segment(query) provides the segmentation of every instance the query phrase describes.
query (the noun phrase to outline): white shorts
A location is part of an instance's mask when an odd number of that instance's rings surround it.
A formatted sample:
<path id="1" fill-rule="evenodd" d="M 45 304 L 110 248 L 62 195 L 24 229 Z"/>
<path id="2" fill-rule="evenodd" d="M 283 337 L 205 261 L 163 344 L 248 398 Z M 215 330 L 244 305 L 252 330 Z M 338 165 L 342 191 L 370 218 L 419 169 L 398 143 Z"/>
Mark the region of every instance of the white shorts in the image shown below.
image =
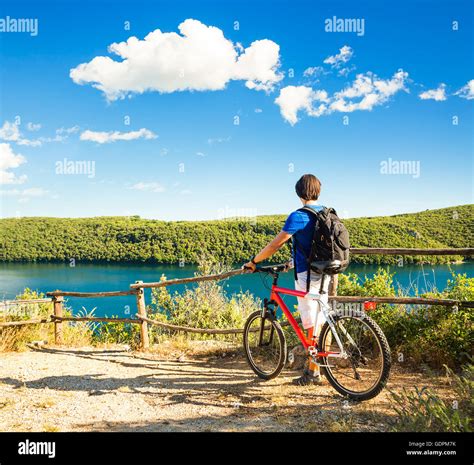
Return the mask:
<path id="1" fill-rule="evenodd" d="M 298 310 L 301 317 L 303 328 L 308 329 L 315 326 L 315 335 L 318 335 L 322 325 L 325 321 L 324 317 L 319 307 L 319 302 L 313 299 L 306 297 L 305 298 L 297 297 L 298 303 Z M 319 295 L 321 280 L 321 275 L 311 272 L 310 279 L 310 293 Z M 301 272 L 297 274 L 297 281 L 295 281 L 295 290 L 306 292 L 307 272 Z M 324 284 L 324 289 L 326 293 L 321 296 L 321 300 L 326 303 L 328 303 L 328 295 L 329 285 L 331 280 L 331 276 L 326 276 Z"/>

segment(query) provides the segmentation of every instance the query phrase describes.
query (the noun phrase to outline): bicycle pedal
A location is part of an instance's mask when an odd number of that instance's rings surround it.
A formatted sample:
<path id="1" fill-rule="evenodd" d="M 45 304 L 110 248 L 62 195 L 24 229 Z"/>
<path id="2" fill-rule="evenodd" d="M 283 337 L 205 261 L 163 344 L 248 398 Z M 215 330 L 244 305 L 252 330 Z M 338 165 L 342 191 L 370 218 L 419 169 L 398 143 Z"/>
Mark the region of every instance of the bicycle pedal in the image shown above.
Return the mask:
<path id="1" fill-rule="evenodd" d="M 318 352 L 318 350 L 313 346 L 309 346 L 307 350 L 308 350 L 308 354 L 313 358 L 317 356 Z"/>

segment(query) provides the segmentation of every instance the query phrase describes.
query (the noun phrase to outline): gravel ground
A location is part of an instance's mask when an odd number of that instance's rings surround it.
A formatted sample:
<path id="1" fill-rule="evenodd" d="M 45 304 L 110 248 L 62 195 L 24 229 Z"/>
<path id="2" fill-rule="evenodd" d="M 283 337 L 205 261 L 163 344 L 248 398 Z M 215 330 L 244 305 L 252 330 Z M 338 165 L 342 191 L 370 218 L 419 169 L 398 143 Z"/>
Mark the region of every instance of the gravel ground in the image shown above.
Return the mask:
<path id="1" fill-rule="evenodd" d="M 291 381 L 299 372 L 285 371 L 276 380 L 261 381 L 250 371 L 241 353 L 209 355 L 134 353 L 122 347 L 108 349 L 86 348 L 43 348 L 20 353 L 2 353 L 0 360 L 0 431 L 313 431 L 323 429 L 331 431 L 387 431 L 395 421 L 394 412 L 390 406 L 388 393 L 385 389 L 376 399 L 357 404 L 344 401 L 327 383 L 322 386 L 301 387 L 291 386 Z M 395 390 L 416 385 L 433 387 L 439 392 L 448 389 L 442 380 L 394 367 L 388 387 Z"/>

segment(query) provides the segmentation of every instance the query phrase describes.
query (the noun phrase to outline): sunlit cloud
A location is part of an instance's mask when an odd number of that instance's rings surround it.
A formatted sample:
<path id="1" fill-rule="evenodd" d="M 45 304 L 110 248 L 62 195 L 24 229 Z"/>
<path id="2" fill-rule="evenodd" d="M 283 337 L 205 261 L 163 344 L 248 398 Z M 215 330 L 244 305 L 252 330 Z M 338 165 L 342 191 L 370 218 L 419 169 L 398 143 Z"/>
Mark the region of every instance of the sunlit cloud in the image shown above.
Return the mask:
<path id="1" fill-rule="evenodd" d="M 419 94 L 419 98 L 423 100 L 427 100 L 444 101 L 447 99 L 446 92 L 446 86 L 443 82 L 438 87 L 438 88 L 425 91 L 424 91 Z"/>
<path id="2" fill-rule="evenodd" d="M 230 81 L 240 80 L 245 82 L 246 87 L 257 90 L 271 91 L 276 83 L 284 77 L 279 71 L 280 65 L 279 45 L 267 39 L 253 41 L 247 49 L 227 39 L 221 29 L 206 25 L 197 20 L 187 19 L 178 26 L 179 32 L 162 32 L 159 28 L 150 33 L 142 40 L 131 36 L 126 42 L 114 43 L 109 46 L 108 52 L 119 57 L 119 62 L 107 56 L 97 56 L 87 63 L 83 63 L 70 70 L 70 77 L 78 85 L 88 84 L 103 92 L 108 100 L 117 100 L 133 94 L 140 94 L 147 92 L 169 93 L 183 91 L 214 91 L 224 89 Z"/>
<path id="3" fill-rule="evenodd" d="M 147 183 L 143 182 L 139 182 L 129 187 L 129 189 L 143 191 L 158 193 L 164 192 L 165 190 L 164 186 L 156 182 L 151 182 Z"/>
<path id="4" fill-rule="evenodd" d="M 9 143 L 0 143 L 0 184 L 22 184 L 27 181 L 27 176 L 25 175 L 18 176 L 10 170 L 15 169 L 26 163 L 26 159 L 23 155 L 15 153 Z"/>
<path id="5" fill-rule="evenodd" d="M 87 130 L 81 133 L 80 140 L 85 141 L 90 141 L 95 142 L 100 144 L 116 142 L 117 141 L 127 141 L 139 139 L 156 139 L 158 136 L 150 130 L 143 128 L 135 131 L 123 132 L 115 131 L 103 132 Z"/>

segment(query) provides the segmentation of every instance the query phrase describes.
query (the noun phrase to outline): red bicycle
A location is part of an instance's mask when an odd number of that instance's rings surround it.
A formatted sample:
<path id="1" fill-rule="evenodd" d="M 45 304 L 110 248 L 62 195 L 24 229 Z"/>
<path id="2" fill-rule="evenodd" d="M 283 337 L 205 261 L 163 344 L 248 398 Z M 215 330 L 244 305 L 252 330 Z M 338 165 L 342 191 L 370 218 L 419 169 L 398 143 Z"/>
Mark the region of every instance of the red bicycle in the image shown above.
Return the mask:
<path id="1" fill-rule="evenodd" d="M 390 349 L 385 336 L 379 326 L 362 309 L 333 309 L 320 298 L 324 290 L 324 281 L 328 274 L 335 274 L 341 263 L 337 261 L 316 262 L 317 269 L 322 276 L 321 281 L 320 294 L 309 294 L 305 292 L 284 288 L 278 286 L 279 273 L 285 271 L 285 265 L 265 266 L 257 267 L 256 272 L 265 273 L 273 277 L 270 299 L 265 299 L 263 308 L 249 315 L 245 325 L 243 337 L 246 356 L 251 368 L 260 378 L 268 380 L 274 378 L 280 374 L 287 360 L 287 347 L 285 335 L 276 315 L 277 308 L 280 307 L 306 351 L 319 366 L 331 385 L 341 394 L 351 399 L 360 401 L 370 399 L 378 395 L 386 384 L 390 373 L 391 361 Z M 282 295 L 301 297 L 310 296 L 319 303 L 325 321 L 320 332 L 319 342 L 307 338 L 283 300 Z"/>

